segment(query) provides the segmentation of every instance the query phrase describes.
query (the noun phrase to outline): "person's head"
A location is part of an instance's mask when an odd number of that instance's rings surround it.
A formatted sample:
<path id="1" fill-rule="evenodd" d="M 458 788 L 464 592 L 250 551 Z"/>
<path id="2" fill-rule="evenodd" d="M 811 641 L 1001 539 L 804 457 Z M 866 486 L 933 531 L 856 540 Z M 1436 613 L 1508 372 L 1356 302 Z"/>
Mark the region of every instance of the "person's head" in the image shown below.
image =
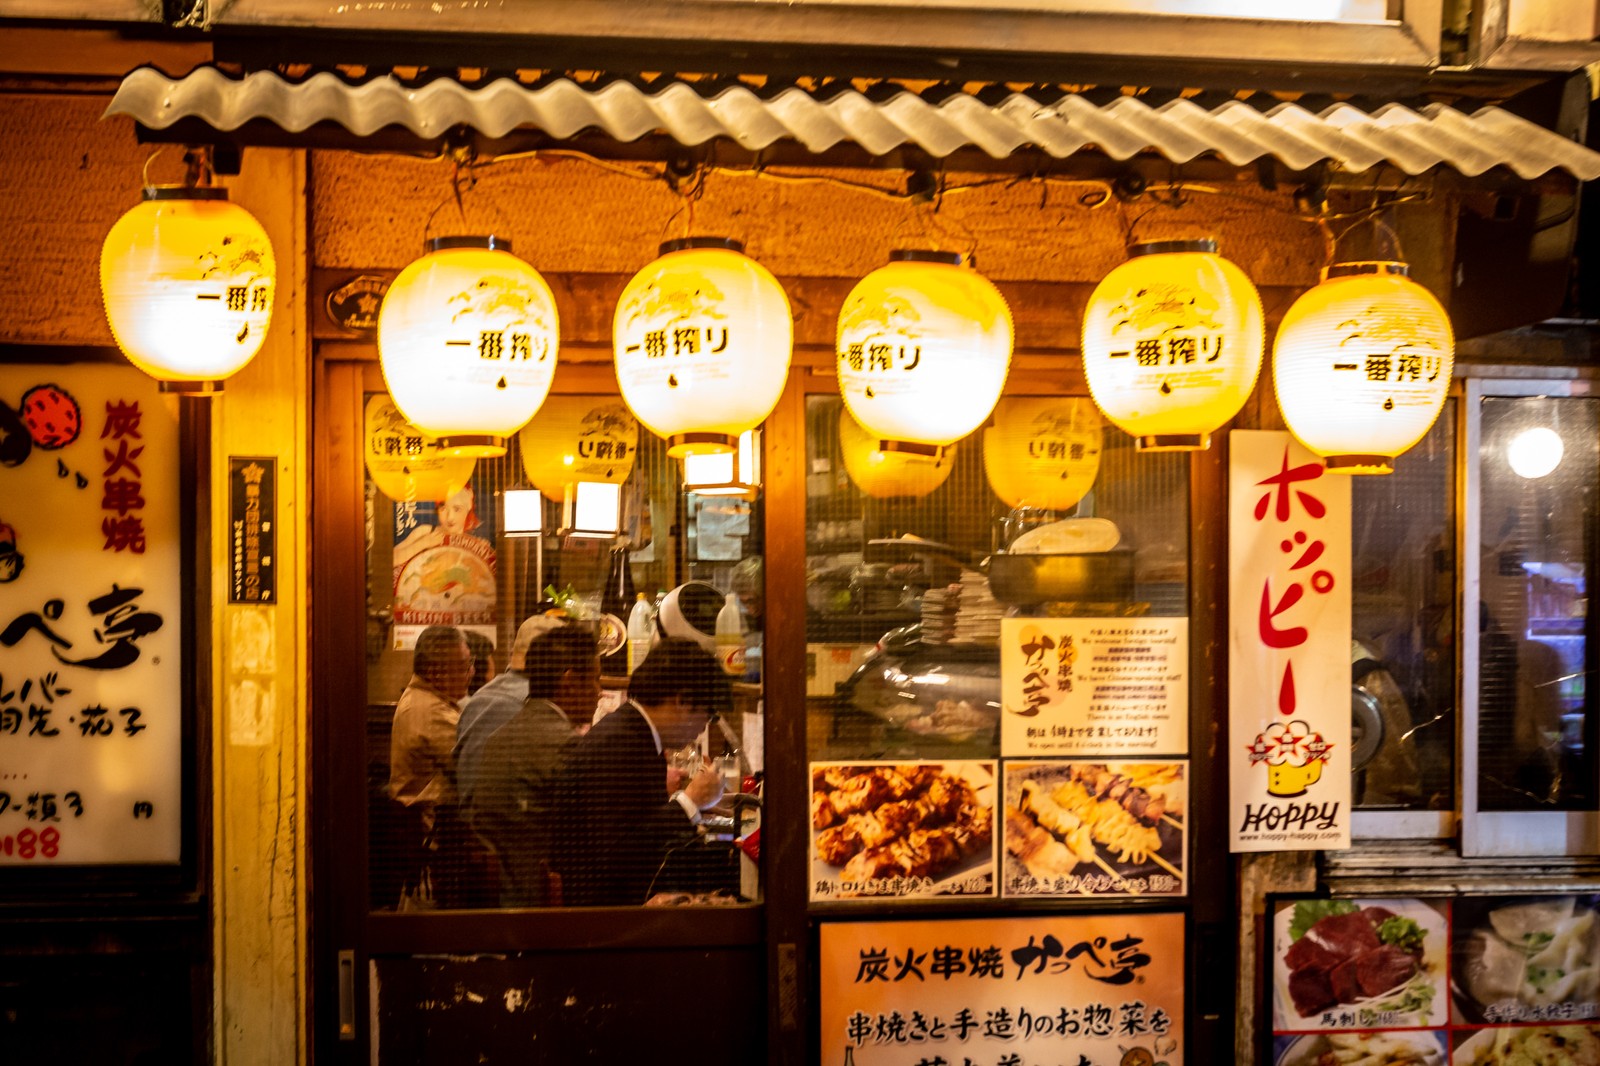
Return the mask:
<path id="1" fill-rule="evenodd" d="M 762 556 L 756 555 L 742 560 L 733 569 L 730 581 L 731 590 L 737 594 L 750 625 L 759 629 L 764 613 L 764 562 Z"/>
<path id="2" fill-rule="evenodd" d="M 585 720 L 592 715 L 601 695 L 600 670 L 596 638 L 588 627 L 568 623 L 547 632 L 532 641 L 526 651 L 523 672 L 528 679 L 530 696 L 549 700 L 576 719 Z"/>
<path id="3" fill-rule="evenodd" d="M 693 641 L 667 638 L 653 647 L 629 680 L 628 696 L 646 709 L 661 735 L 665 747 L 681 747 L 694 739 L 705 726 L 710 714 L 727 710 L 730 704 L 729 684 L 716 659 Z"/>
<path id="4" fill-rule="evenodd" d="M 522 622 L 515 636 L 507 664 L 507 670 L 519 673 L 525 673 L 529 651 L 534 642 L 549 634 L 570 624 L 570 618 L 540 613 L 529 617 Z"/>
<path id="5" fill-rule="evenodd" d="M 480 633 L 470 630 L 462 630 L 463 634 L 467 642 L 472 655 L 472 667 L 467 686 L 467 694 L 475 692 L 495 674 L 494 644 L 489 639 Z"/>
<path id="6" fill-rule="evenodd" d="M 435 503 L 438 528 L 440 532 L 452 534 L 469 533 L 480 524 L 475 512 L 473 489 L 469 486 L 461 489 L 444 500 Z"/>
<path id="7" fill-rule="evenodd" d="M 462 633 L 453 626 L 433 625 L 424 629 L 417 639 L 413 655 L 413 672 L 447 699 L 458 700 L 465 695 L 472 664 L 471 651 Z"/>

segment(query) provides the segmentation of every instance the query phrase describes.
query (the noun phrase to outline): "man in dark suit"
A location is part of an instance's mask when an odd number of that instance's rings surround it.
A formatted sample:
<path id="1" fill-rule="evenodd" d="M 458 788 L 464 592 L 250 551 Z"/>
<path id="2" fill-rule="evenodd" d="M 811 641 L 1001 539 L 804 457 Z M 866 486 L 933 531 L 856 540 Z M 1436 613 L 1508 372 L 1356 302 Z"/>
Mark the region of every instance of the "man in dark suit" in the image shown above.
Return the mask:
<path id="1" fill-rule="evenodd" d="M 581 905 L 639 905 L 661 886 L 657 883 L 672 854 L 695 843 L 700 813 L 722 798 L 722 776 L 708 763 L 677 792 L 669 796 L 666 751 L 681 749 L 701 734 L 711 714 L 728 708 L 729 686 L 715 658 L 691 641 L 669 639 L 655 646 L 629 680 L 629 699 L 568 748 L 564 765 L 565 807 L 560 829 L 560 864 L 565 903 Z"/>

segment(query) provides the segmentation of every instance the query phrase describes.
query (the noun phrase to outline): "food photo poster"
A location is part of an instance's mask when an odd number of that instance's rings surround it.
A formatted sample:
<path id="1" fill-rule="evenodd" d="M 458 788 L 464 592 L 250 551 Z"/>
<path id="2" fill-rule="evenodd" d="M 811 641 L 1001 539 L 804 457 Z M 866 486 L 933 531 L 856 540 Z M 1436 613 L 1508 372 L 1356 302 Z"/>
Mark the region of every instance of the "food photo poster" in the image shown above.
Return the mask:
<path id="1" fill-rule="evenodd" d="M 1271 992 L 1274 1066 L 1323 1066 L 1327 1063 L 1355 1063 L 1376 1066 L 1579 1066 L 1600 1063 L 1600 894 L 1369 899 L 1274 898 L 1271 905 Z"/>

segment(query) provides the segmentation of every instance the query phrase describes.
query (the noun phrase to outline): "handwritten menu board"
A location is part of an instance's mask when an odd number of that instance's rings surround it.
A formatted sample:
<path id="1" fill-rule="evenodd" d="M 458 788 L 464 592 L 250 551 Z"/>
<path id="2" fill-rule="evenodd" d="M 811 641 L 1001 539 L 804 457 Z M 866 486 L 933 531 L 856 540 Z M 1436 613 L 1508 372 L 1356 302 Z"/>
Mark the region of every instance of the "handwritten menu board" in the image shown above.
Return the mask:
<path id="1" fill-rule="evenodd" d="M 1131 1063 L 1183 1065 L 1185 935 L 1183 914 L 1126 913 L 1118 914 L 941 920 L 822 923 L 819 944 L 821 1063 L 831 1066 L 923 1066 L 936 1062 L 974 1066 L 1114 1066 Z"/>
<path id="2" fill-rule="evenodd" d="M 1002 753 L 1007 756 L 1169 754 L 1186 753 L 1188 737 L 1188 619 L 1165 617 L 1135 618 L 1090 618 L 1014 617 L 1001 620 Z"/>
<path id="3" fill-rule="evenodd" d="M 151 379 L 129 366 L 0 366 L 0 865 L 175 863 L 180 859 L 181 589 L 176 415 Z"/>
<path id="4" fill-rule="evenodd" d="M 1525 1063 L 1600 1064 L 1600 894 L 1548 896 L 1489 896 L 1448 899 L 1281 899 L 1274 901 L 1272 957 L 1273 1066 L 1318 1066 L 1325 1062 L 1373 1061 L 1395 1066 L 1518 1066 Z"/>

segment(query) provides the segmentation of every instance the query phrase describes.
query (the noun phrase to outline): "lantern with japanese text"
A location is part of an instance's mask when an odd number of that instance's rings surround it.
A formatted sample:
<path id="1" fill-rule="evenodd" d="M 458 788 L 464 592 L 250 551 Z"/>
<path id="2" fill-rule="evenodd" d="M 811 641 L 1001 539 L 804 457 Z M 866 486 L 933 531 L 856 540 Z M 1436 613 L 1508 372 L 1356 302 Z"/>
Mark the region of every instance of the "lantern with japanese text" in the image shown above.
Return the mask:
<path id="1" fill-rule="evenodd" d="M 364 457 L 367 470 L 378 489 L 391 499 L 404 503 L 446 500 L 467 485 L 476 464 L 475 458 L 444 455 L 438 444 L 408 422 L 387 395 L 375 394 L 368 397 L 365 407 Z"/>
<path id="2" fill-rule="evenodd" d="M 1292 433 L 1333 472 L 1379 474 L 1392 472 L 1394 458 L 1416 444 L 1429 430 L 1443 406 L 1452 376 L 1454 341 L 1448 315 L 1433 294 L 1410 279 L 1407 265 L 1399 262 L 1350 262 L 1329 266 L 1322 283 L 1303 294 L 1288 310 L 1279 328 L 1273 351 L 1274 386 L 1285 423 Z"/>
<path id="3" fill-rule="evenodd" d="M 380 309 L 376 339 L 384 376 L 396 406 L 448 455 L 486 457 L 504 455 L 507 438 L 523 426 L 546 399 L 553 377 L 559 341 L 559 323 L 554 297 L 547 283 L 531 266 L 511 253 L 509 241 L 493 236 L 454 236 L 430 239 L 423 256 L 406 267 L 393 281 Z"/>
<path id="4" fill-rule="evenodd" d="M 954 466 L 957 445 L 948 445 L 932 456 L 905 451 L 884 451 L 879 448 L 879 439 L 868 433 L 846 412 L 840 412 L 840 444 L 846 472 L 852 482 L 866 495 L 880 499 L 926 496 L 947 480 Z"/>
<path id="5" fill-rule="evenodd" d="M 100 279 L 106 314 L 116 343 L 135 366 L 160 381 L 163 391 L 208 394 L 221 391 L 223 380 L 246 365 L 260 349 L 269 325 L 276 284 L 274 255 L 265 230 L 251 214 L 228 200 L 227 190 L 218 187 L 158 186 L 143 189 L 143 202 L 122 216 L 108 233 L 101 250 Z"/>
<path id="6" fill-rule="evenodd" d="M 983 431 L 984 465 L 991 488 L 1008 506 L 1063 510 L 1074 507 L 1093 486 L 1099 468 L 1102 449 L 1103 420 L 1093 402 L 1086 398 L 1013 398 L 1001 399 L 995 409 L 994 425 Z"/>
<path id="7" fill-rule="evenodd" d="M 936 456 L 941 449 L 970 434 L 987 419 L 1005 384 L 1013 348 L 1013 323 L 1008 305 L 992 283 L 965 265 L 961 254 L 915 250 L 892 251 L 890 263 L 864 277 L 845 298 L 838 324 L 836 354 L 839 389 L 852 416 L 875 441 L 878 451 L 899 451 Z"/>
<path id="8" fill-rule="evenodd" d="M 1258 293 L 1242 270 L 1218 254 L 1215 240 L 1154 242 L 1131 246 L 1128 261 L 1113 269 L 1096 287 L 1085 310 L 1081 334 L 1084 368 L 1092 397 L 1108 420 L 1134 437 L 1140 450 L 1196 450 L 1208 447 L 1210 435 L 1234 416 L 1252 391 L 1261 366 L 1264 345 L 1262 308 Z"/>
<path id="9" fill-rule="evenodd" d="M 619 387 L 628 408 L 652 432 L 668 441 L 670 457 L 735 451 L 740 434 L 760 424 L 774 408 L 786 381 L 793 349 L 793 318 L 788 298 L 772 273 L 745 255 L 740 241 L 710 237 L 678 239 L 661 244 L 661 255 L 632 278 L 618 300 L 613 327 L 614 360 Z"/>
<path id="10" fill-rule="evenodd" d="M 566 486 L 579 481 L 618 484 L 625 483 L 634 466 L 638 448 L 638 424 L 624 405 L 612 396 L 551 396 L 518 435 L 523 468 L 531 484 L 551 499 L 563 499 Z"/>

